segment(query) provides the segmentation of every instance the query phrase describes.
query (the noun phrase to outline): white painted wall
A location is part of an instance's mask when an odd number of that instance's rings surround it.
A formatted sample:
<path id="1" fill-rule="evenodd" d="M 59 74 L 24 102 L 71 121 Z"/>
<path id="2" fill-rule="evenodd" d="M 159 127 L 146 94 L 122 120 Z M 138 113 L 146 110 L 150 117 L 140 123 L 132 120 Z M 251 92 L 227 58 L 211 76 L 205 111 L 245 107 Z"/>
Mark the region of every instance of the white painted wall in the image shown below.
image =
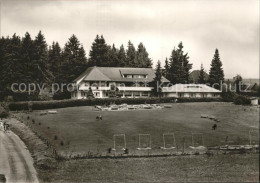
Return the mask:
<path id="1" fill-rule="evenodd" d="M 251 105 L 258 105 L 258 99 L 252 99 L 251 101 Z"/>

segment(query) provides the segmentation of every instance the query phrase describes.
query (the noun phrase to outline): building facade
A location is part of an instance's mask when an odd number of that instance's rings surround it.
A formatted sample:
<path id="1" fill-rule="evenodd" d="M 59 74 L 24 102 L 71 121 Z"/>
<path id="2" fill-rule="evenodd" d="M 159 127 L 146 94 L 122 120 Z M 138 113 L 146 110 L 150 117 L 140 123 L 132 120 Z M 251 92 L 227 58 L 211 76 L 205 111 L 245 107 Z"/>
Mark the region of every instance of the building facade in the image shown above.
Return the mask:
<path id="1" fill-rule="evenodd" d="M 131 98 L 150 97 L 153 89 L 154 88 L 150 86 L 152 81 L 155 76 L 155 71 L 151 68 L 131 68 L 109 67 L 90 67 L 83 73 L 79 77 L 74 80 L 74 88 L 72 93 L 71 91 L 71 99 L 83 99 L 88 97 L 88 92 L 91 90 L 95 98 L 105 98 L 114 97 Z M 220 91 L 214 89 L 210 87 L 205 85 L 185 84 L 179 84 L 171 86 L 169 81 L 163 77 L 161 82 L 163 83 L 160 87 L 162 88 L 163 96 L 168 97 L 219 97 Z"/>
<path id="2" fill-rule="evenodd" d="M 216 98 L 220 97 L 221 91 L 220 91 L 205 84 L 176 84 L 170 87 L 164 87 L 162 91 L 163 91 L 163 96 L 166 97 L 175 97 L 179 98 L 183 97 L 190 98 Z"/>

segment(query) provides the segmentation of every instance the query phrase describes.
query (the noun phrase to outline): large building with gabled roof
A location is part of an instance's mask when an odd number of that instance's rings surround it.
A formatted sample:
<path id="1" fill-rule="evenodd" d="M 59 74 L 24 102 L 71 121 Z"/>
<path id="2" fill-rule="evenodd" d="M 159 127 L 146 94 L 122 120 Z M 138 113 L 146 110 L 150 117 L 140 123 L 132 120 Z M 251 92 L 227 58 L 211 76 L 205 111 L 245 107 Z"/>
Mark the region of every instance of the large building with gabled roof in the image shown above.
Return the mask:
<path id="1" fill-rule="evenodd" d="M 150 97 L 152 89 L 151 84 L 155 76 L 155 71 L 151 68 L 133 68 L 111 67 L 89 67 L 87 70 L 74 80 L 74 83 L 78 86 L 77 91 L 72 92 L 72 98 L 77 99 L 86 98 L 90 86 L 95 98 L 105 98 L 109 97 L 110 91 L 115 90 L 118 96 L 123 97 Z M 165 84 L 170 82 L 165 78 L 163 76 L 162 80 Z"/>
<path id="2" fill-rule="evenodd" d="M 137 68 L 115 67 L 90 67 L 72 82 L 74 82 L 74 90 L 71 94 L 71 99 L 80 99 L 87 98 L 90 88 L 95 98 L 107 98 L 112 96 L 123 97 L 135 98 L 142 97 L 150 97 L 153 87 L 151 87 L 151 83 L 155 77 L 155 70 L 151 68 Z M 219 97 L 220 91 L 205 85 L 191 84 L 178 84 L 172 86 L 166 78 L 162 77 L 162 82 L 163 84 L 159 87 L 162 87 L 163 96 L 168 97 Z"/>

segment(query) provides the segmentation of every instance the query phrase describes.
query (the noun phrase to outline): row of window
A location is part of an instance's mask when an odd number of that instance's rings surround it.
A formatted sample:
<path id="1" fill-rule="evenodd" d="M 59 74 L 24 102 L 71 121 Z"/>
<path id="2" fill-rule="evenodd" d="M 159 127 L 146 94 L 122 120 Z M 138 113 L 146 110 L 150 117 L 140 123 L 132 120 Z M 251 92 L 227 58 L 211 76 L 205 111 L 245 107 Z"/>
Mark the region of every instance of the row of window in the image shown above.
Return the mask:
<path id="1" fill-rule="evenodd" d="M 142 96 L 149 96 L 149 92 L 143 91 L 144 92 L 133 91 L 135 92 L 129 91 L 125 91 L 124 94 L 125 97 L 129 97 L 133 96 L 137 97 Z M 193 98 L 197 97 L 197 94 L 195 93 L 191 93 L 187 94 L 183 93 L 178 93 L 178 96 L 181 97 L 189 97 Z M 100 97 L 100 92 L 93 92 L 94 96 L 96 97 Z M 87 92 L 83 92 L 82 90 L 81 95 L 81 97 L 87 97 Z M 204 93 L 200 94 L 200 96 L 204 98 L 205 97 L 209 97 L 208 94 Z M 210 98 L 211 97 L 217 97 L 220 95 L 216 94 L 211 94 Z M 73 92 L 72 95 L 72 97 L 77 97 L 77 93 L 75 92 Z M 106 96 L 107 98 L 108 94 L 106 91 L 104 94 L 105 98 Z M 123 96 L 123 92 L 119 92 L 119 95 L 120 93 L 122 97 Z"/>
<path id="2" fill-rule="evenodd" d="M 193 97 L 191 98 L 196 97 L 197 97 L 197 94 L 195 93 L 191 93 L 187 94 L 183 93 L 178 93 L 178 96 L 181 97 Z M 200 96 L 204 98 L 205 97 L 209 97 L 208 94 L 204 93 L 200 94 Z M 217 94 L 211 94 L 210 97 L 216 97 L 219 95 Z"/>
<path id="3" fill-rule="evenodd" d="M 118 87 L 122 87 L 126 86 L 127 87 L 132 87 L 130 86 L 135 87 L 144 87 L 149 86 L 149 84 L 141 83 L 124 83 L 126 84 L 122 83 L 117 83 L 116 86 Z M 92 87 L 96 87 L 94 88 L 98 90 L 100 86 L 101 87 L 109 87 L 109 85 L 100 85 L 96 83 L 95 83 L 90 86 Z M 85 86 L 89 86 L 87 82 L 86 81 Z"/>
<path id="4" fill-rule="evenodd" d="M 135 74 L 124 74 L 123 77 L 126 78 L 147 78 L 147 75 Z"/>
<path id="5" fill-rule="evenodd" d="M 142 92 L 135 92 L 137 91 L 132 92 L 126 91 L 125 93 L 124 91 L 124 96 L 126 97 L 137 96 L 135 97 L 142 96 L 149 96 L 149 92 L 144 92 L 146 91 Z M 83 91 L 80 93 L 81 97 L 87 97 L 87 92 L 83 92 Z M 96 97 L 100 97 L 100 92 L 93 92 L 95 98 Z M 76 97 L 77 95 L 77 94 L 75 91 L 73 94 L 72 92 L 72 97 Z M 106 92 L 104 92 L 104 97 L 107 97 L 108 95 L 108 93 Z M 123 96 L 123 92 L 119 92 L 119 96 L 121 93 L 121 96 Z"/>

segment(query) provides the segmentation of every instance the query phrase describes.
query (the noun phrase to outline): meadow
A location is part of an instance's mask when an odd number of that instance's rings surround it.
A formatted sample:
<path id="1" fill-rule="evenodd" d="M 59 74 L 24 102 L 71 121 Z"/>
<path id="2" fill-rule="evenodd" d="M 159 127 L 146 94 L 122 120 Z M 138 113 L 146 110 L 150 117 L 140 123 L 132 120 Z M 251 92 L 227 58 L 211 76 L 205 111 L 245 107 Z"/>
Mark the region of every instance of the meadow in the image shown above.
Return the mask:
<path id="1" fill-rule="evenodd" d="M 88 159 L 64 161 L 60 163 L 58 167 L 55 171 L 51 170 L 47 171 L 39 170 L 39 175 L 41 179 L 47 182 L 133 182 L 131 183 L 138 182 L 191 182 L 259 182 L 259 154 L 243 154 L 227 155 L 220 154 L 212 157 L 204 156 L 178 156 L 154 158 L 140 158 L 118 159 Z"/>
<path id="2" fill-rule="evenodd" d="M 147 141 L 151 140 L 151 148 L 150 153 L 164 151 L 159 148 L 164 146 L 163 138 L 163 134 L 168 133 L 174 133 L 175 139 L 175 150 L 180 150 L 187 149 L 192 145 L 192 133 L 198 133 L 203 135 L 194 135 L 194 142 L 198 137 L 197 145 L 212 146 L 217 146 L 229 144 L 232 145 L 238 144 L 242 145 L 249 144 L 249 131 L 253 129 L 252 138 L 252 143 L 258 144 L 258 138 L 257 134 L 259 121 L 259 108 L 252 106 L 239 106 L 228 103 L 172 103 L 172 108 L 139 110 L 127 111 L 98 111 L 93 107 L 88 106 L 64 108 L 57 109 L 57 114 L 40 115 L 43 111 L 34 111 L 28 114 L 20 112 L 14 114 L 19 118 L 26 123 L 30 124 L 31 128 L 49 141 L 60 153 L 79 152 L 106 153 L 108 148 L 114 148 L 114 134 L 125 134 L 126 144 L 130 154 L 135 154 L 139 145 L 139 141 L 138 134 L 150 134 L 151 139 L 144 135 L 141 140 L 141 145 L 145 145 Z M 214 116 L 221 122 L 216 122 L 206 118 L 201 118 L 201 115 L 207 115 Z M 122 146 L 123 139 L 117 136 L 116 147 Z M 171 145 L 171 136 L 166 136 L 166 144 Z M 97 115 L 102 115 L 103 120 L 96 120 Z M 216 130 L 212 130 L 213 124 L 217 124 Z M 203 141 L 199 139 L 203 136 Z"/>

